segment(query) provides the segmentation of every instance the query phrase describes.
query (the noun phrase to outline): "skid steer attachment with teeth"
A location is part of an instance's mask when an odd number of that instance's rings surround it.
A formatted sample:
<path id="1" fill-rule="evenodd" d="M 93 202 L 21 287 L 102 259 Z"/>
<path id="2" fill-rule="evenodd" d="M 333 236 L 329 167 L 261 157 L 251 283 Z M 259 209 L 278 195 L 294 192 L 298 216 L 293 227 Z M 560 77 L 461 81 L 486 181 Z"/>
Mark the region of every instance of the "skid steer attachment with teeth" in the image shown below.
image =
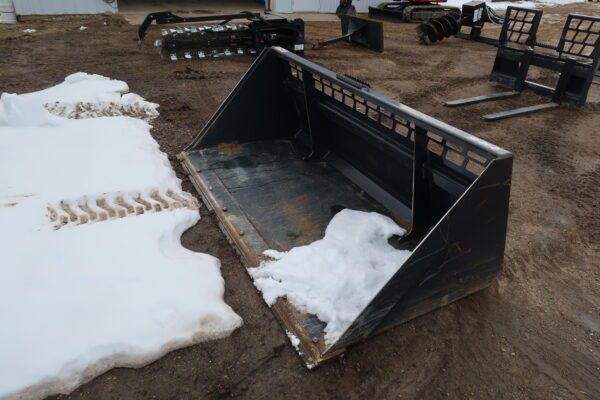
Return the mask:
<path id="1" fill-rule="evenodd" d="M 159 25 L 188 24 L 196 22 L 213 23 L 212 25 L 183 25 L 161 30 L 162 39 L 156 41 L 155 46 L 161 48 L 161 57 L 175 61 L 179 60 L 202 59 L 210 57 L 225 57 L 239 55 L 255 55 L 261 52 L 264 47 L 279 46 L 302 55 L 304 54 L 304 23 L 302 19 L 291 20 L 277 15 L 243 12 L 235 14 L 188 17 L 180 17 L 168 11 L 149 14 L 138 30 L 138 42 L 140 47 L 153 20 Z M 245 20 L 244 23 L 231 23 L 236 20 Z"/>
<path id="2" fill-rule="evenodd" d="M 338 75 L 283 49 L 275 47 L 264 51 L 193 142 L 179 157 L 207 206 L 214 211 L 225 234 L 239 253 L 246 267 L 258 267 L 267 248 L 283 251 L 321 239 L 334 213 L 341 208 L 380 212 L 392 218 L 409 232 L 394 246 L 412 253 L 337 341 L 327 344 L 324 339 L 324 323 L 315 316 L 300 311 L 281 297 L 271 308 L 285 329 L 300 340 L 298 351 L 309 368 L 342 353 L 347 346 L 487 287 L 501 271 L 505 244 L 512 165 L 512 153 L 374 92 L 367 83 L 345 75 Z"/>

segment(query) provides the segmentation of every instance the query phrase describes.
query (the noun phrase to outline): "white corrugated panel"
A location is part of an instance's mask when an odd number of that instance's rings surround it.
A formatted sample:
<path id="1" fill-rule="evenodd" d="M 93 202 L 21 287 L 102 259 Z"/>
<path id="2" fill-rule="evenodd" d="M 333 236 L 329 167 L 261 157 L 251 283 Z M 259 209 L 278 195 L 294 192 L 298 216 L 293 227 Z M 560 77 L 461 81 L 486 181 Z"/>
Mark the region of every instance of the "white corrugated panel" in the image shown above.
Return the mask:
<path id="1" fill-rule="evenodd" d="M 0 23 L 6 24 L 7 23 L 12 24 L 17 22 L 16 17 L 15 11 L 11 0 L 0 0 Z"/>
<path id="2" fill-rule="evenodd" d="M 322 13 L 331 13 L 335 12 L 336 9 L 339 4 L 339 0 L 320 0 L 319 9 L 318 11 Z"/>
<path id="3" fill-rule="evenodd" d="M 305 12 L 318 11 L 319 9 L 319 0 L 293 0 L 293 11 L 296 12 Z"/>
<path id="4" fill-rule="evenodd" d="M 333 13 L 339 4 L 339 0 L 271 0 L 271 6 L 274 12 L 314 12 Z M 359 12 L 367 13 L 369 6 L 375 6 L 385 1 L 393 1 L 391 0 L 354 0 L 353 4 Z"/>
<path id="5" fill-rule="evenodd" d="M 45 15 L 68 14 L 98 14 L 106 12 L 111 12 L 115 13 L 118 11 L 117 0 L 13 0 L 17 15 Z"/>
<path id="6" fill-rule="evenodd" d="M 271 0 L 271 7 L 274 12 L 287 13 L 288 13 L 292 12 L 292 0 Z"/>
<path id="7" fill-rule="evenodd" d="M 352 3 L 356 5 L 357 12 L 361 13 L 365 13 L 368 12 L 368 7 L 371 6 L 376 6 L 381 3 L 391 1 L 393 0 L 361 0 L 357 2 Z"/>

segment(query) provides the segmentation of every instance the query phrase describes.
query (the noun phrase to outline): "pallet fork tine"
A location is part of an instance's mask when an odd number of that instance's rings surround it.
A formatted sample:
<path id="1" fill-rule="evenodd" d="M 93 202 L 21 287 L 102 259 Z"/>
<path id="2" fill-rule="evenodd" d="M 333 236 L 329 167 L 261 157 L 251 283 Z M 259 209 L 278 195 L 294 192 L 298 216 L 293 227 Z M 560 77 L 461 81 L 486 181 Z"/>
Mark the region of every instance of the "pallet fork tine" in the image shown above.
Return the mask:
<path id="1" fill-rule="evenodd" d="M 522 107 L 510 110 L 503 111 L 485 115 L 481 117 L 487 121 L 494 121 L 513 117 L 530 114 L 536 112 L 552 109 L 559 107 L 559 103 L 549 102 L 551 103 L 546 103 L 529 106 Z"/>
<path id="2" fill-rule="evenodd" d="M 484 95 L 467 98 L 460 99 L 448 101 L 445 104 L 446 106 L 451 107 L 465 106 L 485 102 L 498 100 L 515 97 L 522 93 L 518 91 L 510 91 L 508 92 L 501 92 L 488 95 Z"/>

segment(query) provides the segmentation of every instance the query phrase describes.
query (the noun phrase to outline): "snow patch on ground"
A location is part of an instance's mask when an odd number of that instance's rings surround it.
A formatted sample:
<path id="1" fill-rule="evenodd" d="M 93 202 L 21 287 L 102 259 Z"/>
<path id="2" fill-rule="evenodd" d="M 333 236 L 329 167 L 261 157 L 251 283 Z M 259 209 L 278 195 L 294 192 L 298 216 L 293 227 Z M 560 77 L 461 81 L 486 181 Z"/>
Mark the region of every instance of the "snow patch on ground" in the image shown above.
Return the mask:
<path id="1" fill-rule="evenodd" d="M 576 3 L 585 3 L 586 0 L 528 0 L 524 1 L 518 1 L 512 2 L 508 1 L 494 2 L 486 2 L 486 4 L 495 10 L 499 10 L 504 11 L 508 6 L 512 6 L 528 8 L 539 8 L 545 6 L 551 6 L 564 5 Z M 445 5 L 458 7 L 462 9 L 462 5 L 472 0 L 448 0 Z"/>
<path id="2" fill-rule="evenodd" d="M 69 76 L 62 84 L 42 91 L 23 95 L 3 94 L 0 98 L 0 373 L 0 398 L 39 398 L 58 393 L 68 393 L 81 384 L 115 366 L 140 366 L 156 359 L 170 350 L 201 341 L 228 335 L 243 322 L 223 300 L 223 285 L 219 260 L 209 255 L 191 252 L 181 246 L 180 235 L 198 221 L 197 203 L 184 192 L 165 155 L 151 136 L 148 122 L 124 116 L 74 119 L 56 116 L 47 110 L 48 104 L 58 104 L 74 112 L 83 103 L 92 104 L 100 114 L 112 104 L 136 104 L 142 109 L 155 111 L 158 106 L 128 92 L 127 84 L 99 76 L 80 73 Z M 57 230 L 48 207 L 67 215 L 69 227 Z M 133 206 L 133 218 L 119 218 L 119 212 L 131 211 L 120 199 Z M 90 223 L 90 211 L 96 212 L 97 223 Z M 64 205 L 78 217 L 74 221 Z M 104 210 L 108 216 L 101 221 L 99 216 Z M 87 212 L 88 220 L 80 218 Z M 112 209 L 117 216 L 109 216 Z"/>
<path id="3" fill-rule="evenodd" d="M 24 30 L 23 29 L 23 33 L 28 33 L 26 34 L 33 33 L 38 32 L 36 31 L 38 30 L 29 28 Z"/>
<path id="4" fill-rule="evenodd" d="M 111 79 L 98 75 L 87 74 L 81 72 L 67 76 L 63 83 L 37 92 L 20 95 L 19 97 L 41 103 L 52 113 L 56 115 L 74 119 L 125 115 L 148 120 L 158 117 L 157 104 L 148 102 L 141 97 L 133 93 L 129 93 L 129 87 L 125 82 Z"/>
<path id="5" fill-rule="evenodd" d="M 372 299 L 410 255 L 410 251 L 394 249 L 387 241 L 394 235 L 401 236 L 405 235 L 406 231 L 389 218 L 374 212 L 364 212 L 346 209 L 335 215 L 327 226 L 324 238 L 308 245 L 294 248 L 287 252 L 268 250 L 263 253 L 274 260 L 262 262 L 260 266 L 249 270 L 255 285 L 261 291 L 266 302 L 270 305 L 274 304 L 278 297 L 284 297 L 300 310 L 314 314 L 322 321 L 327 323 L 325 339 L 328 344 L 334 343 L 345 331 Z"/>

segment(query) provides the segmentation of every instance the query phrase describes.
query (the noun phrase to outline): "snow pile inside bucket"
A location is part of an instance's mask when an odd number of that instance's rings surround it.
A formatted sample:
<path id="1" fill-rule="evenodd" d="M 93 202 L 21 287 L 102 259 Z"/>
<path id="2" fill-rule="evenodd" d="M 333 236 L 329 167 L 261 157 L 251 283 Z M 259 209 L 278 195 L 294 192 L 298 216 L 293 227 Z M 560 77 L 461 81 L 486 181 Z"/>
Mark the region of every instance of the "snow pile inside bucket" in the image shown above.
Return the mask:
<path id="1" fill-rule="evenodd" d="M 60 104 L 67 110 L 75 111 L 82 103 L 92 104 L 101 116 L 108 107 L 136 104 L 137 109 L 156 115 L 156 105 L 127 92 L 126 83 L 80 73 L 68 77 L 63 84 L 38 92 L 24 95 L 2 94 L 0 101 L 0 329 L 0 398 L 39 398 L 58 393 L 68 393 L 81 384 L 115 366 L 140 366 L 156 359 L 171 350 L 197 342 L 228 335 L 243 322 L 223 300 L 224 289 L 219 260 L 209 255 L 189 251 L 181 246 L 180 235 L 199 220 L 197 204 L 185 193 L 168 160 L 150 134 L 150 125 L 144 121 L 126 116 L 72 119 L 56 116 L 47 110 L 48 104 Z M 50 204 L 67 215 L 68 224 L 57 230 L 48 210 Z M 118 201 L 124 198 L 135 206 Z"/>
<path id="2" fill-rule="evenodd" d="M 392 236 L 404 236 L 407 232 L 390 218 L 377 213 L 344 209 L 334 216 L 327 227 L 324 238 L 307 245 L 294 248 L 287 252 L 267 250 L 264 254 L 275 260 L 262 262 L 260 266 L 249 270 L 254 280 L 255 286 L 261 291 L 266 302 L 270 305 L 274 304 L 278 297 L 284 297 L 301 311 L 315 314 L 319 319 L 327 324 L 325 328 L 325 339 L 328 344 L 334 344 L 410 255 L 410 251 L 396 249 L 387 242 Z"/>

